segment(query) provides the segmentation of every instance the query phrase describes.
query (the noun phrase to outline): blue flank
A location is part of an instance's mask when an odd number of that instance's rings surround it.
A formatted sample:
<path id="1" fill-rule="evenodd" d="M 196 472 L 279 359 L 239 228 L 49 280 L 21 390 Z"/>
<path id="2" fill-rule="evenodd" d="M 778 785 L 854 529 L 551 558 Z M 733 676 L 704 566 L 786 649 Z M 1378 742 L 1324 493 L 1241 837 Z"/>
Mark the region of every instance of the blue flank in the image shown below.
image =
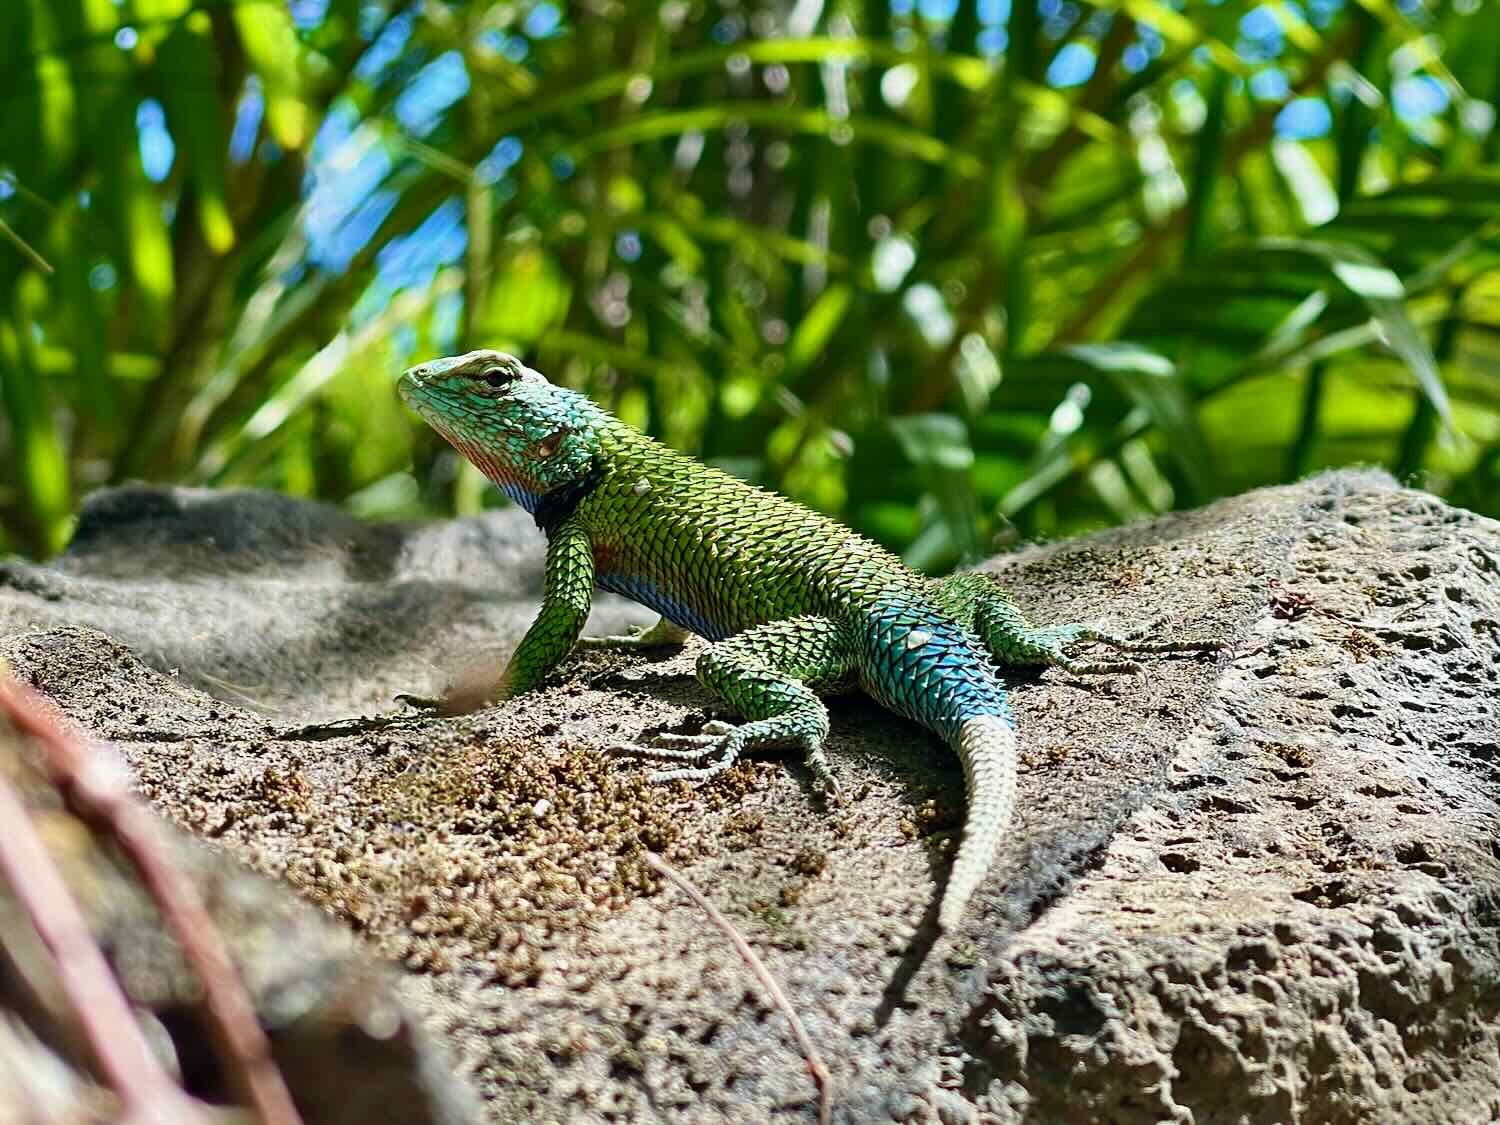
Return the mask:
<path id="1" fill-rule="evenodd" d="M 713 641 L 722 640 L 731 634 L 729 630 L 707 619 L 684 603 L 659 590 L 650 580 L 619 574 L 598 575 L 595 582 L 598 588 L 625 596 L 651 609 L 677 624 Z"/>

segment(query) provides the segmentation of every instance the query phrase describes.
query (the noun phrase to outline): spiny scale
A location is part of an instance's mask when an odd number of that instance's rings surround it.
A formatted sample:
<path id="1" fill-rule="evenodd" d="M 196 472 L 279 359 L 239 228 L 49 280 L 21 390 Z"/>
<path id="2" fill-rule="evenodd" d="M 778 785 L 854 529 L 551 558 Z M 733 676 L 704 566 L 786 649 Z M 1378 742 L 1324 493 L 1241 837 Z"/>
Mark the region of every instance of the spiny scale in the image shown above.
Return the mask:
<path id="1" fill-rule="evenodd" d="M 725 770 L 743 751 L 764 746 L 797 746 L 818 778 L 834 784 L 823 747 L 828 730 L 828 713 L 817 695 L 857 684 L 885 706 L 927 727 L 951 745 L 963 765 L 970 812 L 937 919 L 942 929 L 955 927 L 984 876 L 1012 813 L 1016 775 L 1016 737 L 995 663 L 1058 663 L 1076 672 L 1128 669 L 1134 665 L 1071 660 L 1064 647 L 1083 638 L 1124 648 L 1147 647 L 1083 626 L 1031 627 L 990 576 L 972 573 L 935 581 L 911 571 L 892 553 L 826 517 L 670 450 L 500 352 L 478 351 L 412 368 L 401 379 L 401 395 L 470 460 L 534 515 L 549 537 L 543 607 L 491 694 L 498 701 L 532 688 L 570 652 L 583 625 L 595 586 L 628 595 L 713 642 L 696 663 L 700 681 L 743 714 L 745 723 L 692 736 L 668 736 L 664 748 L 616 748 L 673 763 L 657 780 L 703 780 Z"/>

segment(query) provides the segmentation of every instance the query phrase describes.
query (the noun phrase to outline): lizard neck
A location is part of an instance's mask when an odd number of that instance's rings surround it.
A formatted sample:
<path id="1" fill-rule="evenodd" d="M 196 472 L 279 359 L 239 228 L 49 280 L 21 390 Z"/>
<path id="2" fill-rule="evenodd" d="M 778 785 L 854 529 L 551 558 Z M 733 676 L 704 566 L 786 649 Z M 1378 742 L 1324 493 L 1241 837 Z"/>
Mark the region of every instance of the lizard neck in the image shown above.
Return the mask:
<path id="1" fill-rule="evenodd" d="M 497 425 L 495 436 L 488 438 L 440 426 L 448 440 L 510 499 L 531 514 L 538 527 L 549 537 L 605 479 L 609 470 L 609 458 L 600 436 L 614 429 L 634 433 L 581 394 L 559 389 L 556 396 L 560 405 L 551 420 L 583 445 L 570 453 L 569 461 L 582 457 L 581 472 L 572 465 L 572 478 L 546 488 L 547 472 L 540 471 L 522 472 L 514 461 L 521 453 L 507 437 L 508 427 Z M 635 434 L 640 441 L 650 440 Z"/>
<path id="2" fill-rule="evenodd" d="M 583 477 L 538 496 L 517 488 L 518 496 L 506 488 L 507 493 L 531 513 L 538 527 L 549 536 L 576 511 L 578 507 L 599 485 L 607 475 L 608 467 L 604 459 L 596 454 Z"/>

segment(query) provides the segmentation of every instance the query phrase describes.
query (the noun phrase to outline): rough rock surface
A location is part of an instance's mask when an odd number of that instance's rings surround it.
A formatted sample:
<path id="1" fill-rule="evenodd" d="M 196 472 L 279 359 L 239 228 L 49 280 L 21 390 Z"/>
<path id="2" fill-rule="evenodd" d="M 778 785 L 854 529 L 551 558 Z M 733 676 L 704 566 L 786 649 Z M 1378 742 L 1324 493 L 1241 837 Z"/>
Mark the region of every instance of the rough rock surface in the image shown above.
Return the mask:
<path id="1" fill-rule="evenodd" d="M 392 690 L 433 694 L 471 665 L 494 665 L 516 644 L 535 611 L 541 586 L 543 539 L 524 512 L 513 509 L 484 517 L 416 527 L 363 523 L 336 508 L 272 494 L 131 486 L 98 493 L 87 500 L 67 552 L 47 567 L 0 560 L 0 633 L 74 623 L 107 632 L 152 666 L 251 712 L 304 721 L 345 718 L 365 709 L 390 708 Z M 618 631 L 651 615 L 619 598 L 602 597 L 591 623 L 597 630 Z"/>
<path id="2" fill-rule="evenodd" d="M 266 496 L 125 490 L 94 501 L 68 554 L 51 567 L 0 567 L 0 655 L 86 727 L 120 742 L 144 792 L 174 820 L 297 889 L 407 966 L 406 991 L 484 1094 L 492 1120 L 810 1120 L 814 1091 L 785 1026 L 712 925 L 638 861 L 642 846 L 661 852 L 727 912 L 787 988 L 832 1069 L 837 1119 L 1158 1122 L 1488 1121 L 1500 1114 L 1500 856 L 1500 527 L 1373 474 L 1343 473 L 995 561 L 1035 619 L 1084 620 L 1226 642 L 1221 656 L 1153 661 L 1145 679 L 1080 680 L 1052 670 L 1014 686 L 1025 768 L 1015 829 L 962 930 L 935 943 L 928 925 L 963 806 L 958 764 L 931 738 L 864 701 L 835 701 L 830 751 L 849 804 L 829 809 L 795 762 L 748 761 L 706 789 L 646 787 L 639 764 L 600 757 L 601 745 L 661 729 L 693 729 L 709 700 L 690 678 L 692 652 L 651 662 L 609 653 L 578 657 L 525 703 L 452 720 L 403 717 L 389 701 L 396 691 L 431 691 L 475 661 L 499 661 L 535 609 L 540 545 L 511 512 L 417 529 L 361 525 L 326 509 Z M 595 630 L 648 617 L 603 599 Z"/>

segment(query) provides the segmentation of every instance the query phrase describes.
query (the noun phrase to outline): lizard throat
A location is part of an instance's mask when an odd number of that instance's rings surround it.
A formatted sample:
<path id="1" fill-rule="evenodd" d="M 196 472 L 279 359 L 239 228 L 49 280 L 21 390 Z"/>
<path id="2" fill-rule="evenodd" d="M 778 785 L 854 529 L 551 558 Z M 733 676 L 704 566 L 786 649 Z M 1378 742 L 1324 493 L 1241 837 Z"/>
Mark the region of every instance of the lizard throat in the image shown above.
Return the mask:
<path id="1" fill-rule="evenodd" d="M 588 471 L 578 479 L 553 489 L 537 498 L 536 506 L 528 509 L 541 530 L 549 535 L 558 526 L 571 516 L 577 508 L 598 486 L 605 476 L 605 466 L 595 458 L 590 462 Z"/>
<path id="2" fill-rule="evenodd" d="M 514 502 L 531 514 L 540 529 L 549 534 L 575 511 L 580 503 L 596 488 L 605 475 L 604 466 L 597 460 L 591 462 L 587 472 L 579 478 L 544 492 L 535 490 L 524 484 L 481 445 L 458 438 L 451 438 L 455 447 L 505 493 Z"/>
<path id="3" fill-rule="evenodd" d="M 453 445 L 509 498 L 534 516 L 542 499 L 540 494 L 527 488 L 481 445 L 450 435 L 446 435 Z"/>

